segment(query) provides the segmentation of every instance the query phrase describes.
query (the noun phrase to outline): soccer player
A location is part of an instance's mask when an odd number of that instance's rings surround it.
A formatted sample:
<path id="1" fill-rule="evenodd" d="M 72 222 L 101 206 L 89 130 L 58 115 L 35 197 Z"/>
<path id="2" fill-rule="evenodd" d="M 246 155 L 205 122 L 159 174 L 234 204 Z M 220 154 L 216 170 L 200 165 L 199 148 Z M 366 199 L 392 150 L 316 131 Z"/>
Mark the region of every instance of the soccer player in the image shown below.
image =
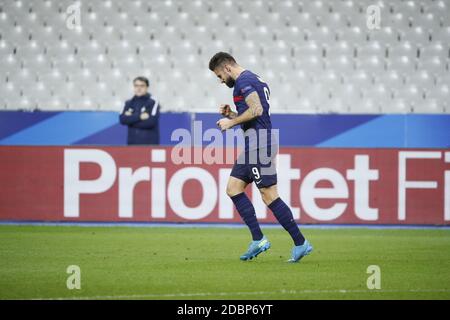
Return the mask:
<path id="1" fill-rule="evenodd" d="M 247 251 L 239 259 L 244 260 L 250 260 L 269 249 L 271 245 L 267 237 L 263 235 L 257 220 L 254 207 L 244 192 L 246 187 L 252 182 L 256 183 L 264 202 L 271 210 L 280 224 L 288 231 L 294 242 L 289 262 L 297 262 L 303 257 L 312 252 L 312 247 L 302 234 L 293 218 L 291 210 L 279 196 L 277 189 L 277 178 L 276 171 L 265 170 L 272 163 L 263 163 L 259 153 L 261 149 L 273 150 L 274 140 L 271 133 L 272 128 L 269 110 L 269 99 L 270 91 L 268 85 L 254 73 L 241 67 L 230 54 L 223 52 L 218 52 L 211 59 L 209 63 L 209 69 L 214 72 L 221 82 L 233 89 L 233 98 L 237 112 L 232 111 L 229 105 L 220 105 L 219 112 L 225 117 L 216 122 L 222 131 L 229 129 L 237 125 L 241 125 L 245 138 L 245 150 L 238 158 L 232 169 L 227 186 L 227 193 L 233 202 L 241 217 L 248 227 L 252 235 L 252 241 Z M 256 153 L 256 159 L 251 156 Z M 257 134 L 246 134 L 252 132 Z"/>

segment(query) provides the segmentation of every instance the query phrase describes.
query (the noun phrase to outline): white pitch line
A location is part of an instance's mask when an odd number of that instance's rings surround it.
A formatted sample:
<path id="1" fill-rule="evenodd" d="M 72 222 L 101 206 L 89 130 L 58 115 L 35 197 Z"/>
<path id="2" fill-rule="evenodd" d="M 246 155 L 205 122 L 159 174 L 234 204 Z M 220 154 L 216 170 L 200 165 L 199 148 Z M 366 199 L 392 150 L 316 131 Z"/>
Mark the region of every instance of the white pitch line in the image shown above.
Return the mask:
<path id="1" fill-rule="evenodd" d="M 201 223 L 189 222 L 185 223 L 167 222 L 88 222 L 84 221 L 76 222 L 69 221 L 59 222 L 29 221 L 0 221 L 0 226 L 6 225 L 41 226 L 52 226 L 75 227 L 125 227 L 148 228 L 194 228 L 222 228 L 233 229 L 248 228 L 242 223 L 226 223 L 222 222 L 216 223 Z M 367 225 L 363 224 L 357 225 L 348 225 L 316 224 L 299 224 L 299 227 L 305 229 L 322 229 L 326 230 L 331 229 L 365 229 L 398 230 L 450 230 L 450 225 Z M 261 227 L 275 229 L 280 228 L 280 225 L 276 223 L 261 223 Z"/>
<path id="2" fill-rule="evenodd" d="M 332 293 L 338 293 L 342 294 L 353 293 L 450 293 L 450 289 L 422 289 L 400 290 L 376 290 L 378 289 L 370 290 L 352 290 L 341 289 L 337 290 L 289 290 L 267 291 L 243 292 L 226 292 L 182 293 L 156 294 L 125 295 L 105 296 L 77 297 L 40 298 L 34 298 L 30 300 L 94 300 L 98 299 L 102 300 L 113 299 L 128 299 L 151 298 L 172 298 L 195 297 L 205 297 L 216 296 L 220 297 L 231 296 L 260 295 L 287 294 L 309 294 Z"/>

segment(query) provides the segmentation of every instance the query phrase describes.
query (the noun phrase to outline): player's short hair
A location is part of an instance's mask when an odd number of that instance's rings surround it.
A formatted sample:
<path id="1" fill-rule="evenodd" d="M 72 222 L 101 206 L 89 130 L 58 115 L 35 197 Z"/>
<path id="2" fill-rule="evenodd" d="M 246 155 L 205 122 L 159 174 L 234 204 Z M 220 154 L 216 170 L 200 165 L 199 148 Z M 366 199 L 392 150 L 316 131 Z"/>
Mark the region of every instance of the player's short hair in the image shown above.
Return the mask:
<path id="1" fill-rule="evenodd" d="M 136 81 L 140 81 L 145 83 L 148 88 L 149 86 L 149 82 L 148 78 L 147 78 L 143 76 L 140 76 L 136 77 L 133 81 L 133 85 Z"/>
<path id="2" fill-rule="evenodd" d="M 223 52 L 217 52 L 210 60 L 209 64 L 209 68 L 212 72 L 213 71 L 218 67 L 224 64 L 225 63 L 229 63 L 236 64 L 236 61 L 233 56 L 232 57 L 229 53 Z"/>

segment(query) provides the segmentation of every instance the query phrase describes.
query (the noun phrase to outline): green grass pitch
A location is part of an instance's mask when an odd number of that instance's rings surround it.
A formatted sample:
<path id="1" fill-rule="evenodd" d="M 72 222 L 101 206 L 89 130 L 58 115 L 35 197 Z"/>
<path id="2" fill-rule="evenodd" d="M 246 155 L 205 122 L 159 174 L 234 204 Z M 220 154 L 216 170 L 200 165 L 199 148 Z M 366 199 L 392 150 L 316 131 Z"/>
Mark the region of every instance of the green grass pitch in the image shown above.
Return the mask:
<path id="1" fill-rule="evenodd" d="M 269 228 L 263 229 L 272 243 L 272 248 L 252 261 L 246 262 L 239 261 L 239 255 L 246 249 L 250 239 L 246 228 L 197 228 L 143 227 L 23 226 L 2 225 L 0 229 L 0 299 L 64 298 L 115 299 L 450 299 L 450 230 L 360 229 L 305 229 L 304 233 L 314 246 L 314 252 L 297 264 L 287 264 L 292 244 L 288 234 L 280 228 Z M 78 265 L 81 269 L 81 289 L 68 290 L 66 286 L 67 275 L 66 270 L 69 265 Z M 368 265 L 379 265 L 381 272 L 381 289 L 368 290 L 367 285 Z"/>

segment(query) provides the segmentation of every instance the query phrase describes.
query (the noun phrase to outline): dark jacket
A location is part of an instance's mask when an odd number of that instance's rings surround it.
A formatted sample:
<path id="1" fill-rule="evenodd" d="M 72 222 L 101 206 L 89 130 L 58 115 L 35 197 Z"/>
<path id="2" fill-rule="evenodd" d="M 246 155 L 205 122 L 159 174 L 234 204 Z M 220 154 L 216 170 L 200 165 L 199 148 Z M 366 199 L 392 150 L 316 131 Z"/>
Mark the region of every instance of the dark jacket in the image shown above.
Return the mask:
<path id="1" fill-rule="evenodd" d="M 149 94 L 139 97 L 135 96 L 126 102 L 123 111 L 120 116 L 120 123 L 128 126 L 128 137 L 127 142 L 129 145 L 142 144 L 159 144 L 159 102 Z M 140 120 L 140 114 L 146 111 L 150 117 L 145 120 Z M 132 111 L 132 115 L 130 116 L 124 115 L 127 110 Z"/>

